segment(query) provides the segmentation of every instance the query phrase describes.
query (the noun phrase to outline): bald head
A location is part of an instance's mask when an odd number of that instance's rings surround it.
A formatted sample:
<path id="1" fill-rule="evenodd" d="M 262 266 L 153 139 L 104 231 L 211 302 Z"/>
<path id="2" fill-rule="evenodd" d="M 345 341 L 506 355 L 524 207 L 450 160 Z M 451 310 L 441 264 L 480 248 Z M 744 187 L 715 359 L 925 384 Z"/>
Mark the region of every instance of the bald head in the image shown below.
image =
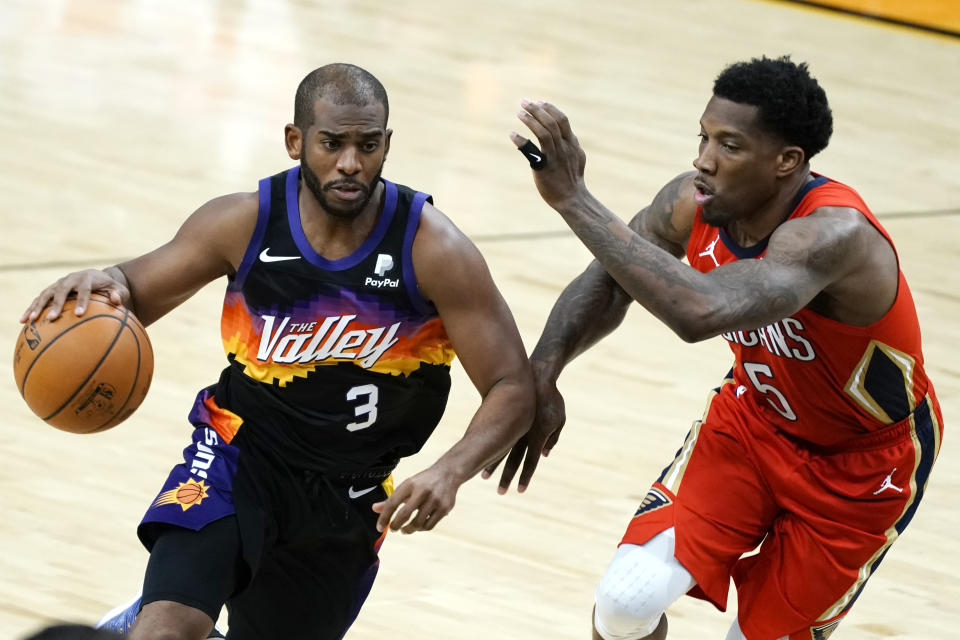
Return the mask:
<path id="1" fill-rule="evenodd" d="M 333 63 L 314 70 L 302 80 L 296 92 L 294 122 L 297 127 L 305 132 L 314 122 L 314 103 L 321 98 L 338 105 L 352 105 L 363 106 L 379 103 L 384 106 L 384 128 L 389 112 L 387 95 L 384 87 L 372 74 L 357 66 L 345 63 Z"/>

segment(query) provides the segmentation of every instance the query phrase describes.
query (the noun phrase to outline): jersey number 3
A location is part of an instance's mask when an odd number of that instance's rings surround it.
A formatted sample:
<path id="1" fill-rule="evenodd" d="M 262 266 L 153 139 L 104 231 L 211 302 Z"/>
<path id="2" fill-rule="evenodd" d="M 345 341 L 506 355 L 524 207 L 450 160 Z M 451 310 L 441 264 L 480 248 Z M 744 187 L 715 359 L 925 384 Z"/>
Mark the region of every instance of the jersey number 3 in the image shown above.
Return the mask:
<path id="1" fill-rule="evenodd" d="M 772 408 L 785 418 L 795 422 L 798 418 L 781 391 L 771 384 L 767 383 L 761 382 L 759 376 L 762 375 L 771 380 L 773 379 L 772 371 L 768 365 L 754 362 L 743 362 L 743 368 L 751 382 L 758 392 L 767 395 L 766 399 Z"/>
<path id="2" fill-rule="evenodd" d="M 351 387 L 346 394 L 347 401 L 354 401 L 362 397 L 365 401 L 355 407 L 354 411 L 355 417 L 364 419 L 347 424 L 346 429 L 351 432 L 370 427 L 376 421 L 378 414 L 377 406 L 378 400 L 378 388 L 372 384 Z"/>

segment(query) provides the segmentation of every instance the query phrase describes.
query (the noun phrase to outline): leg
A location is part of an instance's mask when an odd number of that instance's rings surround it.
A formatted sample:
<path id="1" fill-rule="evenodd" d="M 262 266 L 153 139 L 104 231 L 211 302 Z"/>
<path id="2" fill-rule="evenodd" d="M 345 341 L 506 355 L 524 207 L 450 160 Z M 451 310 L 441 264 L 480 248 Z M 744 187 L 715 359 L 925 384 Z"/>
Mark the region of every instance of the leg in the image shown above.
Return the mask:
<path id="1" fill-rule="evenodd" d="M 205 640 L 213 628 L 214 620 L 201 610 L 171 601 L 157 601 L 148 604 L 143 607 L 129 636 L 130 640 Z"/>
<path id="2" fill-rule="evenodd" d="M 777 436 L 757 444 L 766 450 L 762 458 L 770 464 L 764 474 L 784 508 L 757 554 L 738 561 L 733 571 L 739 598 L 739 624 L 747 638 L 770 638 L 786 636 L 793 640 L 827 640 L 839 625 L 899 535 L 904 531 L 918 506 L 939 446 L 940 426 L 925 402 L 906 420 L 845 445 L 844 450 L 811 451 Z M 802 464 L 785 464 L 789 456 Z M 882 489 L 890 483 L 903 490 Z"/>
<path id="3" fill-rule="evenodd" d="M 664 613 L 669 606 L 692 588 L 695 583 L 691 575 L 674 557 L 674 533 L 672 528 L 658 534 L 643 545 L 624 544 L 620 546 L 596 590 L 594 618 L 594 637 L 606 640 L 660 640 L 666 637 L 667 622 Z"/>
<path id="4" fill-rule="evenodd" d="M 231 516 L 208 524 L 198 531 L 167 525 L 153 525 L 155 538 L 145 576 L 141 610 L 129 636 L 133 640 L 175 639 L 190 640 L 208 638 L 224 602 L 245 580 L 248 571 L 240 556 L 240 540 L 236 517 Z"/>
<path id="5" fill-rule="evenodd" d="M 377 516 L 369 506 L 387 497 L 383 487 L 353 500 L 348 499 L 348 486 L 331 486 L 317 478 L 317 494 L 311 498 L 312 504 L 296 508 L 291 516 L 290 537 L 272 547 L 265 555 L 249 587 L 228 601 L 230 631 L 228 637 L 232 640 L 259 640 L 263 638 L 282 638 L 286 640 L 340 640 L 353 622 L 371 587 L 379 565 L 377 550 L 381 535 L 375 528 Z"/>

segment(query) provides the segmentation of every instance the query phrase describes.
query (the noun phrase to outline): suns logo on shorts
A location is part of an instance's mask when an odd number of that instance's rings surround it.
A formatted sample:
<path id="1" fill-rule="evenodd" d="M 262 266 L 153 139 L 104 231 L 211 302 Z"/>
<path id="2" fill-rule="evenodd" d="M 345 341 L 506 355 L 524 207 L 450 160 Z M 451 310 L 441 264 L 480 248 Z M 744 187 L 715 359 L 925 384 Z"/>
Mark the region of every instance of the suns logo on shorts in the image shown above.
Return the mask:
<path id="1" fill-rule="evenodd" d="M 198 482 L 190 478 L 186 483 L 181 483 L 175 488 L 161 493 L 152 505 L 154 507 L 170 504 L 178 504 L 184 512 L 191 507 L 202 503 L 202 500 L 208 496 L 207 489 L 209 488 L 202 480 Z"/>
<path id="2" fill-rule="evenodd" d="M 827 640 L 833 633 L 840 624 L 841 620 L 835 620 L 829 623 L 811 628 L 811 636 L 812 640 Z"/>
<path id="3" fill-rule="evenodd" d="M 639 516 L 644 513 L 648 513 L 672 504 L 672 500 L 663 492 L 655 488 L 651 488 L 646 495 L 637 510 L 634 517 Z"/>

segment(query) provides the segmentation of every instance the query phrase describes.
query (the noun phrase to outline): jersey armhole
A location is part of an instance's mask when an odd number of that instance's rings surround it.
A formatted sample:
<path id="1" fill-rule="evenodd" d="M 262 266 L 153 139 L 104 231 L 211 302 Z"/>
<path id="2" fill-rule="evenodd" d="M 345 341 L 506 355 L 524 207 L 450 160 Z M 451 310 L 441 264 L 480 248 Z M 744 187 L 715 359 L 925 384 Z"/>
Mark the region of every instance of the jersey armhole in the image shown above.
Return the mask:
<path id="1" fill-rule="evenodd" d="M 434 203 L 431 195 L 418 191 L 411 202 L 402 247 L 402 267 L 403 277 L 409 300 L 416 310 L 425 315 L 434 315 L 436 311 L 435 307 L 422 296 L 418 285 L 414 269 L 412 255 L 412 245 L 418 229 L 423 207 L 426 202 Z"/>
<path id="2" fill-rule="evenodd" d="M 236 289 L 241 288 L 256 258 L 264 237 L 270 213 L 271 197 L 271 177 L 260 179 L 258 186 L 259 201 L 257 222 L 241 263 L 236 273 L 229 281 L 230 287 Z"/>

